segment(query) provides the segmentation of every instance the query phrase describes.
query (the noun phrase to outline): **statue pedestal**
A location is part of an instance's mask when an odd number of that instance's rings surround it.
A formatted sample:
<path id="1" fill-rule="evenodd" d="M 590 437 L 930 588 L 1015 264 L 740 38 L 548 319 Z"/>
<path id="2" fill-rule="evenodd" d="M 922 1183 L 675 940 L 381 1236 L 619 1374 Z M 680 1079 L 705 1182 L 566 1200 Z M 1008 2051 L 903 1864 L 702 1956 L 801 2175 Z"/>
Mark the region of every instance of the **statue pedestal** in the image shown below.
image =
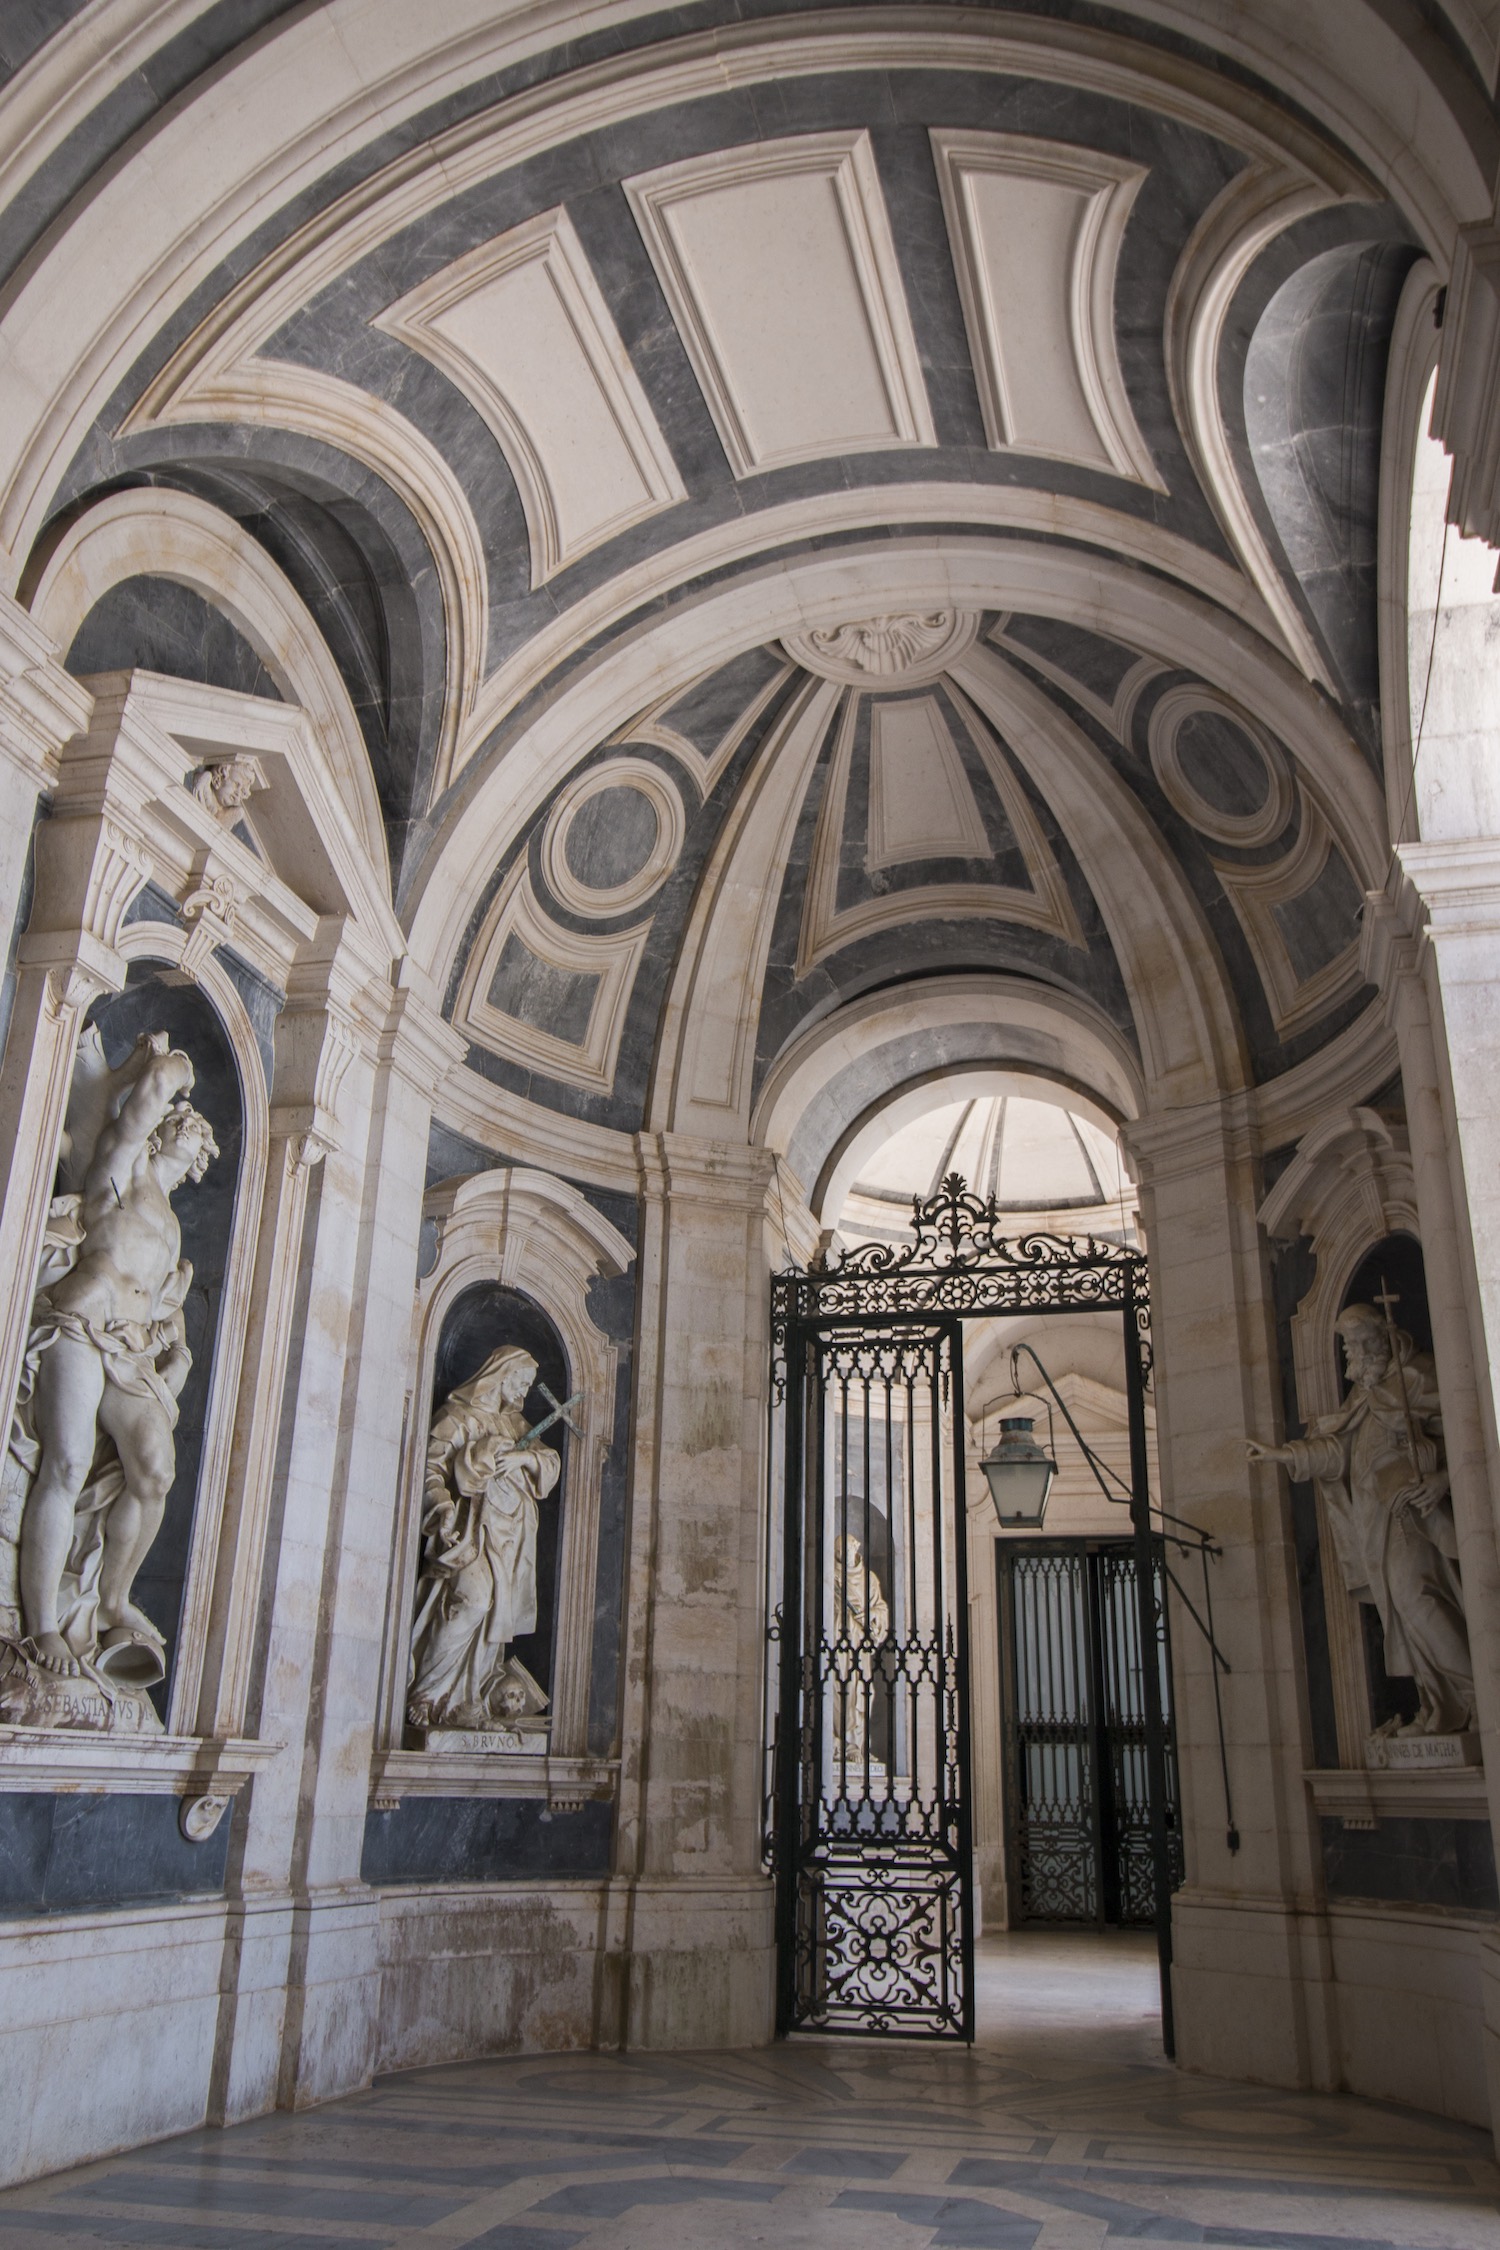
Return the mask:
<path id="1" fill-rule="evenodd" d="M 1366 1766 L 1372 1770 L 1423 1771 L 1479 1767 L 1482 1762 L 1479 1735 L 1473 1731 L 1460 1734 L 1371 1736 L 1366 1744 Z"/>
<path id="2" fill-rule="evenodd" d="M 433 1755 L 468 1755 L 491 1753 L 546 1755 L 548 1748 L 548 1728 L 544 1721 L 540 1726 L 534 1723 L 488 1728 L 435 1728 L 419 1731 L 419 1747 Z"/>
<path id="3" fill-rule="evenodd" d="M 96 1672 L 60 1677 L 30 1660 L 20 1648 L 0 1646 L 0 1723 L 16 1727 L 121 1735 L 161 1735 L 165 1730 L 147 1693 L 131 1684 L 111 1679 L 106 1687 Z"/>

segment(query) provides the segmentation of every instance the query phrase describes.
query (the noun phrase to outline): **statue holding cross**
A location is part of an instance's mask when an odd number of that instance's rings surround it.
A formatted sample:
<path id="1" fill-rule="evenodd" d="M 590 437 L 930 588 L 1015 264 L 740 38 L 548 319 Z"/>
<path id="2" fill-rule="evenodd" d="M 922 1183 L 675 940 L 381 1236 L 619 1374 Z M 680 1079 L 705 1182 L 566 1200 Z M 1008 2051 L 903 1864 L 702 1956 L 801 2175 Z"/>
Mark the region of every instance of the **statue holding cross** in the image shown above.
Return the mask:
<path id="1" fill-rule="evenodd" d="M 557 1449 L 541 1442 L 544 1432 L 558 1422 L 577 1430 L 570 1417 L 582 1394 L 559 1403 L 538 1379 L 537 1361 L 520 1346 L 504 1346 L 490 1355 L 474 1377 L 453 1389 L 434 1419 L 428 1441 L 422 1524 L 423 1554 L 413 1635 L 407 1718 L 414 1729 L 485 1729 L 504 1726 L 518 1710 L 547 1700 L 509 1652 L 511 1641 L 536 1629 L 539 1505 L 558 1484 L 562 1463 Z M 552 1410 L 532 1427 L 524 1420 L 524 1401 L 537 1385 Z"/>
<path id="2" fill-rule="evenodd" d="M 1339 1409 L 1312 1422 L 1304 1438 L 1279 1447 L 1250 1442 L 1249 1457 L 1280 1462 L 1294 1479 L 1316 1481 L 1345 1583 L 1357 1600 L 1374 1604 L 1382 1623 L 1387 1672 L 1415 1680 L 1419 1711 L 1407 1725 L 1388 1724 L 1378 1732 L 1427 1737 L 1465 1734 L 1475 1727 L 1474 1685 L 1434 1363 L 1394 1321 L 1395 1295 L 1383 1289 L 1374 1303 L 1349 1305 L 1334 1323 L 1343 1347 L 1349 1392 Z"/>

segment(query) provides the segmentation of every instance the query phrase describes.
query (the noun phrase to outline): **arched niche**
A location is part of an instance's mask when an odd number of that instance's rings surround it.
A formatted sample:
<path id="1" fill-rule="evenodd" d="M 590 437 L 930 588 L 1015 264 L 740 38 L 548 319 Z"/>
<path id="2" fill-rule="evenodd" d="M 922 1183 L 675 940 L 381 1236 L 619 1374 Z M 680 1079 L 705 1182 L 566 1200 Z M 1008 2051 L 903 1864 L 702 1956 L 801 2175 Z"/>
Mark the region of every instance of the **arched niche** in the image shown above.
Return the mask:
<path id="1" fill-rule="evenodd" d="M 1414 1174 L 1404 1126 L 1369 1104 L 1333 1111 L 1304 1137 L 1259 1210 L 1260 1223 L 1279 1254 L 1288 1260 L 1295 1295 L 1287 1329 L 1292 1390 L 1285 1410 L 1304 1426 L 1338 1408 L 1346 1389 L 1335 1322 L 1349 1303 L 1368 1302 L 1384 1276 L 1399 1295 L 1413 1292 L 1413 1274 L 1420 1275 L 1421 1320 L 1413 1327 L 1421 1349 L 1430 1349 Z M 1315 1574 L 1322 1574 L 1321 1616 L 1303 1611 L 1310 1688 L 1329 1697 L 1340 1765 L 1362 1766 L 1375 1680 L 1385 1679 L 1360 1603 L 1345 1590 L 1322 1500 L 1294 1490 L 1294 1520 L 1299 1509 L 1316 1512 L 1316 1563 L 1313 1563 L 1313 1513 L 1305 1515 L 1305 1555 Z M 1315 1678 L 1326 1647 L 1326 1687 Z"/>
<path id="2" fill-rule="evenodd" d="M 377 1806 L 424 1794 L 539 1795 L 563 1804 L 608 1785 L 587 1757 L 603 1487 L 615 1462 L 621 1347 L 594 1319 L 590 1295 L 595 1280 L 618 1278 L 633 1263 L 635 1247 L 575 1188 L 551 1174 L 509 1167 L 437 1183 L 423 1206 L 429 1257 L 415 1296 L 411 1381 L 377 1727 L 374 1794 Z M 539 1579 L 538 1641 L 544 1614 L 551 1619 L 547 1656 L 550 1727 L 546 1757 L 485 1751 L 461 1759 L 405 1746 L 405 1713 L 420 1562 L 420 1526 L 428 1434 L 434 1407 L 500 1344 L 522 1344 L 538 1360 L 538 1376 L 561 1401 L 581 1393 L 564 1440 L 560 1506 L 544 1502 L 555 1518 L 552 1605 Z M 550 1410 L 538 1388 L 524 1409 L 529 1424 Z"/>
<path id="3" fill-rule="evenodd" d="M 162 1033 L 193 1060 L 195 1076 L 189 1099 L 211 1124 L 218 1151 L 201 1181 L 184 1183 L 171 1200 L 181 1232 L 181 1257 L 192 1264 L 192 1283 L 183 1308 L 192 1366 L 178 1401 L 179 1417 L 175 1431 L 175 1474 L 160 1530 L 142 1564 L 133 1596 L 167 1639 L 167 1676 L 152 1698 L 165 1722 L 182 1653 L 182 1633 L 199 1498 L 214 1466 L 210 1434 L 218 1350 L 226 1335 L 226 1292 L 233 1281 L 236 1222 L 245 1165 L 245 1093 L 239 1061 L 221 1015 L 201 988 L 184 980 L 168 961 L 146 955 L 131 961 L 124 990 L 99 1000 L 88 1013 L 112 1070 L 126 1063 L 140 1035 Z"/>
<path id="4" fill-rule="evenodd" d="M 573 1391 L 566 1349 L 556 1326 L 537 1302 L 498 1280 L 470 1281 L 448 1307 L 437 1339 L 428 1412 L 429 1427 L 454 1389 L 470 1380 L 495 1350 L 508 1345 L 523 1347 L 537 1363 L 537 1378 L 522 1407 L 526 1421 L 534 1428 L 553 1412 L 547 1397 L 566 1403 Z M 539 1511 L 536 1555 L 537 1622 L 535 1631 L 512 1642 L 512 1651 L 551 1700 L 557 1635 L 558 1561 L 562 1530 L 570 1498 L 570 1433 L 566 1422 L 554 1422 L 544 1441 L 559 1454 L 562 1466 L 556 1489 Z"/>

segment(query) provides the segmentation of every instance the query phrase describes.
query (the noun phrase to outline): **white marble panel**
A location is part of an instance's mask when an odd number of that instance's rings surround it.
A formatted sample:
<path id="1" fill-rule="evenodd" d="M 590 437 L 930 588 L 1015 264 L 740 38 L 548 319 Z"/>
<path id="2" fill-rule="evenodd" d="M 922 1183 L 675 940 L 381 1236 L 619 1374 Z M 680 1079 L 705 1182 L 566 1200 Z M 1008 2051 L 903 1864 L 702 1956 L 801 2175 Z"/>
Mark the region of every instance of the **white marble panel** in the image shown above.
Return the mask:
<path id="1" fill-rule="evenodd" d="M 1020 136 L 935 130 L 932 137 L 989 443 L 995 449 L 1035 453 L 1113 472 L 1164 489 L 1134 418 L 1116 353 L 1114 323 L 1115 273 L 1125 226 L 1146 171 L 1109 155 Z"/>
<path id="2" fill-rule="evenodd" d="M 934 697 L 874 704 L 871 713 L 869 843 L 866 866 L 872 871 L 910 861 L 947 858 L 987 861 L 992 855 L 987 833 L 954 741 Z"/>
<path id="3" fill-rule="evenodd" d="M 736 476 L 830 455 L 936 442 L 868 134 L 842 131 L 736 148 L 674 164 L 625 182 L 627 193 Z"/>
<path id="4" fill-rule="evenodd" d="M 516 476 L 531 539 L 533 584 L 540 584 L 601 543 L 686 497 L 685 488 L 566 211 L 544 213 L 454 262 L 394 304 L 376 323 L 434 361 L 487 422 Z"/>

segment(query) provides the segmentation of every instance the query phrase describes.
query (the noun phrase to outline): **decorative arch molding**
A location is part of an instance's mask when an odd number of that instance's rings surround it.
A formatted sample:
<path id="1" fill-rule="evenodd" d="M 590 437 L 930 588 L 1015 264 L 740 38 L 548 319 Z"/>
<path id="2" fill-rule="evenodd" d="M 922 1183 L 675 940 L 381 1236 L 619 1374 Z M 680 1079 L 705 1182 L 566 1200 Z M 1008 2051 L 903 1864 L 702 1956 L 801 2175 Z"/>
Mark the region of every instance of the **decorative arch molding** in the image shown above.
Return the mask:
<path id="1" fill-rule="evenodd" d="M 1060 1089 L 1056 1098 L 1094 1110 L 1107 1129 L 1146 1106 L 1139 1062 L 1114 1026 L 1090 1004 L 1027 979 L 996 974 L 922 979 L 854 1001 L 807 1028 L 773 1067 L 760 1093 L 750 1127 L 753 1142 L 781 1153 L 805 1187 L 818 1224 L 828 1225 L 857 1171 L 875 1117 L 892 1115 L 891 1105 L 912 1096 L 914 1110 L 925 1105 L 919 1090 L 937 1075 L 1026 1078 L 1027 1090 L 1045 1100 L 1048 1083 Z"/>
<path id="2" fill-rule="evenodd" d="M 39 570 L 26 606 L 65 655 L 89 611 L 112 587 L 136 575 L 158 575 L 188 586 L 226 614 L 254 649 L 290 703 L 302 707 L 331 770 L 361 848 L 389 896 L 389 863 L 383 824 L 365 744 L 342 679 L 315 622 L 289 581 L 251 536 L 216 509 L 192 496 L 155 489 L 118 492 L 97 503 L 65 528 Z"/>
<path id="3" fill-rule="evenodd" d="M 1287 744 L 1350 844 L 1360 878 L 1386 858 L 1384 812 L 1378 784 L 1331 709 L 1252 628 L 1181 584 L 1130 567 L 1130 561 L 1019 536 L 1000 540 L 956 533 L 948 537 L 883 538 L 869 549 L 814 553 L 713 586 L 683 601 L 645 630 L 624 636 L 574 675 L 525 731 L 456 790 L 426 864 L 415 876 L 409 909 L 413 949 L 443 983 L 463 942 L 473 899 L 489 875 L 493 837 L 526 827 L 587 751 L 618 733 L 638 711 L 747 648 L 771 639 L 906 609 L 1004 610 L 1023 608 L 1090 628 L 1198 675 L 1239 705 L 1250 708 Z M 950 487 L 912 488 L 939 509 Z"/>
<path id="4" fill-rule="evenodd" d="M 560 99 L 555 85 L 532 88 L 480 119 L 455 126 L 305 221 L 192 335 L 185 364 L 206 364 L 247 306 L 255 315 L 230 350 L 243 363 L 273 331 L 283 283 L 301 300 L 395 230 L 471 183 L 580 132 L 704 91 L 849 67 L 945 68 L 1042 77 L 1133 101 L 1219 134 L 1260 163 L 1292 165 L 1333 193 L 1373 193 L 1373 177 L 1390 177 L 1426 233 L 1445 249 L 1459 221 L 1486 213 L 1484 160 L 1469 149 L 1469 114 L 1456 134 L 1442 97 L 1424 83 L 1446 176 L 1426 173 L 1406 116 L 1393 116 L 1374 56 L 1410 75 L 1411 54 L 1370 9 L 1359 9 L 1360 34 L 1311 51 L 1294 0 L 1265 0 L 1261 22 L 1233 34 L 1193 16 L 1186 27 L 1200 43 L 1208 36 L 1345 131 L 1353 121 L 1370 176 L 1254 88 L 1116 33 L 1015 17 L 980 29 L 958 9 L 915 30 L 877 10 L 802 18 L 793 31 L 749 22 L 684 39 L 579 70 Z M 459 0 L 412 11 L 397 0 L 337 0 L 245 49 L 148 135 L 105 194 L 89 200 L 19 287 L 5 329 L 29 406 L 0 457 L 0 535 L 21 554 L 41 527 L 50 491 L 123 366 L 247 237 L 367 139 L 558 42 L 552 10 L 537 7 L 478 28 Z M 648 13 L 646 0 L 599 0 L 568 21 L 571 38 Z M 74 308 L 63 321 L 37 318 L 40 300 Z M 119 198 L 132 199 L 137 222 L 122 240 Z M 1173 20 L 1182 10 L 1140 9 Z"/>
<path id="5" fill-rule="evenodd" d="M 547 1795 L 554 1803 L 597 1793 L 602 1775 L 585 1756 L 603 1469 L 614 1431 L 620 1347 L 595 1325 L 587 1300 L 594 1279 L 623 1276 L 635 1259 L 635 1248 L 577 1189 L 547 1172 L 506 1168 L 437 1183 L 424 1198 L 424 1217 L 437 1234 L 436 1262 L 417 1288 L 413 1332 L 411 1401 L 401 1479 L 374 1770 L 374 1797 L 385 1803 L 409 1794 Z M 550 1748 L 545 1760 L 498 1752 L 467 1758 L 401 1749 L 430 1400 L 444 1319 L 466 1288 L 486 1280 L 527 1296 L 550 1319 L 563 1341 L 574 1388 L 583 1390 L 578 1437 L 570 1463 L 558 1567 L 560 1589 Z"/>
<path id="6" fill-rule="evenodd" d="M 1392 843 L 1416 841 L 1419 831 L 1414 800 L 1408 622 L 1412 494 L 1424 402 L 1438 364 L 1442 335 L 1435 316 L 1442 282 L 1434 265 L 1425 258 L 1414 265 L 1406 279 L 1388 350 L 1378 515 L 1378 589 L 1377 630 L 1386 800 Z"/>

